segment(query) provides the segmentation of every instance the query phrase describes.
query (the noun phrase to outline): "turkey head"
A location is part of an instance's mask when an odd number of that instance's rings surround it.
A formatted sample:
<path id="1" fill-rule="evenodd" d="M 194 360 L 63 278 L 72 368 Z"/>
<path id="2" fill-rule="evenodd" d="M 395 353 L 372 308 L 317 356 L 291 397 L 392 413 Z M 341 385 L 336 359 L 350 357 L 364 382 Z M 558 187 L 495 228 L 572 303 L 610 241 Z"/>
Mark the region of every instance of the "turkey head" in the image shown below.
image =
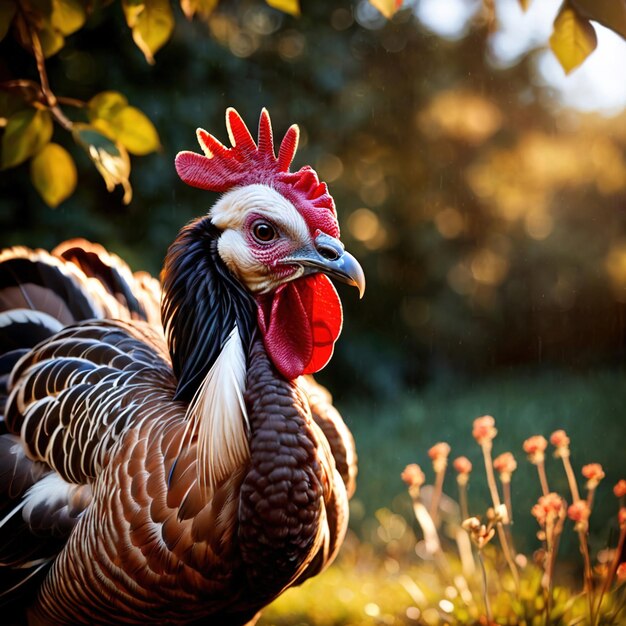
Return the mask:
<path id="1" fill-rule="evenodd" d="M 256 304 L 258 325 L 267 352 L 277 370 L 288 380 L 319 371 L 330 359 L 342 326 L 342 307 L 336 291 L 328 277 L 356 286 L 362 297 L 365 287 L 364 274 L 356 259 L 345 250 L 341 242 L 334 203 L 325 183 L 319 181 L 314 169 L 306 166 L 295 172 L 288 171 L 297 148 L 299 132 L 295 125 L 289 128 L 275 157 L 270 117 L 265 109 L 261 113 L 257 144 L 236 111 L 231 108 L 226 112 L 226 123 L 232 147 L 227 148 L 201 128 L 196 133 L 205 155 L 188 152 L 178 153 L 175 166 L 181 178 L 192 186 L 224 193 L 209 212 L 210 221 L 220 232 L 216 250 L 225 266 L 251 294 Z"/>

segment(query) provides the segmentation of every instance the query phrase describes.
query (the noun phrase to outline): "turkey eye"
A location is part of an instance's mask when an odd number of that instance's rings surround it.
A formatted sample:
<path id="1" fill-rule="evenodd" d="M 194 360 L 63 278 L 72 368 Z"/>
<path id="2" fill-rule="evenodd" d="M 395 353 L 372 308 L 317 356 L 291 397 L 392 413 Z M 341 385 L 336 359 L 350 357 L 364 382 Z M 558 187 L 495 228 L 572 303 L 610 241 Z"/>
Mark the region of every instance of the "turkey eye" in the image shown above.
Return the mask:
<path id="1" fill-rule="evenodd" d="M 253 227 L 253 234 L 256 239 L 260 242 L 266 243 L 274 239 L 276 234 L 274 229 L 271 225 L 266 222 L 257 222 Z"/>

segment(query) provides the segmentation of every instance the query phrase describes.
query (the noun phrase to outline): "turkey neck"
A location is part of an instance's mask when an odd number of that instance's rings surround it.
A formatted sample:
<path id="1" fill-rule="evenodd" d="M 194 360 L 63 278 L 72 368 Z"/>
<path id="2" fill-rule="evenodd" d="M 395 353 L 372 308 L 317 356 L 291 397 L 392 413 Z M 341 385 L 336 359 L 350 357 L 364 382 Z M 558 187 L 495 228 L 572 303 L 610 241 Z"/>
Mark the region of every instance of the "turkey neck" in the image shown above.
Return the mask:
<path id="1" fill-rule="evenodd" d="M 163 291 L 161 314 L 172 361 L 172 366 L 178 382 L 175 399 L 189 402 L 219 355 L 236 324 L 245 352 L 249 347 L 256 323 L 255 305 L 251 296 L 231 274 L 219 257 L 217 246 L 220 232 L 212 223 L 210 217 L 206 216 L 193 221 L 183 228 L 168 250 L 161 276 Z"/>
<path id="2" fill-rule="evenodd" d="M 268 596 L 277 594 L 298 577 L 310 562 L 327 539 L 328 529 L 325 520 L 324 500 L 328 497 L 328 468 L 324 462 L 325 450 L 321 449 L 316 426 L 312 420 L 307 400 L 295 381 L 287 381 L 278 374 L 270 362 L 261 342 L 256 340 L 251 349 L 245 397 L 250 425 L 250 469 L 241 487 L 239 536 L 242 554 L 253 590 Z"/>
<path id="3" fill-rule="evenodd" d="M 332 463 L 327 449 L 321 446 L 319 429 L 312 420 L 307 400 L 295 382 L 284 379 L 271 364 L 261 340 L 254 338 L 257 321 L 254 300 L 221 261 L 216 248 L 220 233 L 207 216 L 192 222 L 183 229 L 168 251 L 162 274 L 163 292 L 162 315 L 174 371 L 178 379 L 176 399 L 190 401 L 215 363 L 236 324 L 247 361 L 245 402 L 249 424 L 249 470 L 241 486 L 239 510 L 239 536 L 241 553 L 251 588 L 261 601 L 277 595 L 299 576 L 329 539 L 324 503 L 329 496 L 329 474 Z"/>

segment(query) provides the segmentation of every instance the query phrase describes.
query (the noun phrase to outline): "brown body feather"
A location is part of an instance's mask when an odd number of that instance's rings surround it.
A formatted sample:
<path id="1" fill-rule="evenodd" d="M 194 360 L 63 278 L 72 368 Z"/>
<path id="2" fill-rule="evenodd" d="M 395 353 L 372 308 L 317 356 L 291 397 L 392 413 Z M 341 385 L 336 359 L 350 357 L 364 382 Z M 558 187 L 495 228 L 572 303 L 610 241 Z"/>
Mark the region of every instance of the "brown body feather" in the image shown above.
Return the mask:
<path id="1" fill-rule="evenodd" d="M 13 612 L 18 617 L 27 608 L 31 625 L 109 624 L 243 624 L 253 621 L 259 610 L 288 587 L 321 571 L 335 556 L 347 526 L 347 495 L 353 493 L 356 468 L 352 438 L 324 389 L 311 380 L 287 381 L 276 372 L 258 338 L 247 345 L 245 399 L 249 456 L 222 479 L 205 484 L 198 466 L 203 460 L 197 434 L 189 428 L 189 403 L 175 398 L 178 382 L 172 370 L 168 347 L 153 314 L 154 285 L 144 277 L 135 280 L 118 259 L 80 241 L 61 247 L 60 258 L 21 251 L 22 258 L 52 266 L 59 285 L 11 283 L 8 277 L 0 287 L 2 309 L 31 309 L 35 292 L 46 314 L 65 324 L 79 320 L 89 310 L 126 321 L 90 320 L 69 326 L 49 338 L 16 361 L 6 382 L 5 434 L 0 436 L 0 494 L 2 510 L 28 542 L 15 553 L 2 545 L 11 543 L 0 523 L 0 584 L 7 574 L 2 599 L 9 602 L 24 590 L 26 597 Z M 5 326 L 46 324 L 46 317 L 13 314 L 5 319 Z M 128 296 L 143 281 L 139 297 Z"/>

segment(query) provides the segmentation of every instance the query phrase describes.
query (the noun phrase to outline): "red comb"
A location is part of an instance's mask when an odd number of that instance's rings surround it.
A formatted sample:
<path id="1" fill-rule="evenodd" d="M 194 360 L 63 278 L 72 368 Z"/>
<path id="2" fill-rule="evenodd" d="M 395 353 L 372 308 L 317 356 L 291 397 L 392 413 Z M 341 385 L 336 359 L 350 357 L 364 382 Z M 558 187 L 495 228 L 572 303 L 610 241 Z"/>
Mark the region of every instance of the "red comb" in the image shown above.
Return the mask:
<path id="1" fill-rule="evenodd" d="M 181 152 L 176 156 L 175 165 L 180 178 L 189 185 L 211 191 L 224 192 L 233 188 L 253 184 L 264 184 L 273 188 L 291 201 L 307 222 L 312 233 L 319 230 L 335 237 L 340 236 L 334 202 L 325 183 L 319 181 L 317 173 L 308 165 L 295 172 L 288 171 L 298 146 L 299 130 L 295 124 L 290 127 L 282 140 L 276 158 L 270 116 L 265 108 L 261 112 L 258 131 L 258 143 L 254 140 L 243 120 L 232 107 L 226 110 L 226 124 L 232 148 L 228 148 L 205 130 L 198 129 L 197 136 L 204 155 L 186 151 Z"/>

